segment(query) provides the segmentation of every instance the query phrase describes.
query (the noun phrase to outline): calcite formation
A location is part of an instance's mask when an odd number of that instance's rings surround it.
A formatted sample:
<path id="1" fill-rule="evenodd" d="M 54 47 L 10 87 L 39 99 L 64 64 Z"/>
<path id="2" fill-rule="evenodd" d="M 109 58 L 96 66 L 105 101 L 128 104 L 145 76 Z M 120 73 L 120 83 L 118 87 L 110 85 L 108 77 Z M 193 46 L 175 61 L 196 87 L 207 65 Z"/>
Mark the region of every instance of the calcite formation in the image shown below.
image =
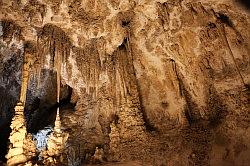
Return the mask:
<path id="1" fill-rule="evenodd" d="M 23 61 L 22 80 L 20 97 L 19 101 L 15 107 L 15 112 L 10 128 L 11 126 L 12 131 L 9 138 L 10 142 L 9 150 L 7 155 L 6 156 L 8 165 L 15 165 L 28 163 L 29 160 L 33 160 L 31 159 L 36 156 L 36 147 L 33 140 L 31 135 L 27 133 L 26 124 L 24 116 L 24 109 L 25 105 L 28 86 L 29 74 L 31 59 L 31 55 L 26 53 L 25 51 L 24 63 Z"/>
<path id="2" fill-rule="evenodd" d="M 9 150 L 7 155 L 6 156 L 7 160 L 7 164 L 11 166 L 14 165 L 23 164 L 28 163 L 29 160 L 33 160 L 31 159 L 36 156 L 36 149 L 33 139 L 32 141 L 32 136 L 27 133 L 27 130 L 25 125 L 24 112 L 24 108 L 23 104 L 20 102 L 16 105 L 15 110 L 15 114 L 12 120 L 11 126 L 12 131 L 9 138 L 10 142 Z"/>
<path id="3" fill-rule="evenodd" d="M 66 146 L 66 142 L 68 138 L 68 134 L 64 132 L 62 132 L 61 127 L 61 123 L 59 114 L 59 110 L 58 108 L 57 112 L 54 129 L 52 133 L 49 137 L 47 144 L 47 148 L 43 151 L 41 156 L 45 165 L 59 165 L 65 161 L 64 157 L 63 159 L 63 154 Z"/>
<path id="4" fill-rule="evenodd" d="M 103 163 L 104 162 L 103 159 L 104 153 L 102 148 L 100 148 L 96 147 L 95 152 L 93 156 L 92 162 L 95 163 Z"/>
<path id="5" fill-rule="evenodd" d="M 0 61 L 0 71 L 2 78 L 0 82 L 0 91 L 7 95 L 11 100 L 7 101 L 0 97 L 0 106 L 4 105 L 0 118 L 4 119 L 2 126 L 7 126 L 13 116 L 8 112 L 19 94 L 19 89 L 22 82 L 19 70 L 23 63 L 23 55 L 31 55 L 30 81 L 21 88 L 27 90 L 28 95 L 27 101 L 22 93 L 22 101 L 26 101 L 27 116 L 28 125 L 30 130 L 38 128 L 39 120 L 47 118 L 59 105 L 62 125 L 69 133 L 67 145 L 70 164 L 91 163 L 97 147 L 103 148 L 102 162 L 141 161 L 143 165 L 247 165 L 250 161 L 250 117 L 249 102 L 250 68 L 249 47 L 250 35 L 249 28 L 250 24 L 249 7 L 239 0 L 194 0 L 20 0 L 0 0 Z M 64 93 L 65 87 L 70 87 L 72 92 Z M 64 140 L 60 136 L 57 140 Z M 49 142 L 52 147 L 55 143 Z"/>
<path id="6" fill-rule="evenodd" d="M 53 131 L 49 137 L 46 150 L 42 151 L 42 155 L 41 156 L 43 159 L 43 163 L 46 165 L 57 165 L 64 162 L 63 161 L 66 159 L 63 159 L 63 154 L 66 146 L 66 142 L 68 138 L 68 134 L 61 131 L 61 123 L 59 113 L 59 108 L 57 111 L 55 123 L 55 126 Z"/>

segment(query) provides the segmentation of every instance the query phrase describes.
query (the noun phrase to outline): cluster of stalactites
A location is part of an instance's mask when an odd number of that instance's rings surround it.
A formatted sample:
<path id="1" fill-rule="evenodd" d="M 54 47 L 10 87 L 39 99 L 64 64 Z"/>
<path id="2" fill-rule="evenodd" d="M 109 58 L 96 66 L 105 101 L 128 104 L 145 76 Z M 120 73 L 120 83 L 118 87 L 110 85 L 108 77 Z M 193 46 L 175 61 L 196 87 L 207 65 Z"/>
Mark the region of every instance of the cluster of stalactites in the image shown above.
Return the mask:
<path id="1" fill-rule="evenodd" d="M 65 32 L 55 25 L 47 24 L 40 30 L 38 30 L 37 47 L 37 60 L 34 67 L 38 76 L 37 75 L 38 81 L 38 86 L 40 82 L 41 70 L 46 67 L 44 66 L 50 67 L 48 68 L 57 72 L 57 82 L 60 81 L 61 69 L 62 64 L 65 64 L 70 53 L 71 45 L 70 39 L 69 38 L 65 33 Z M 60 91 L 59 87 L 58 89 L 57 88 L 58 92 Z M 59 93 L 56 94 L 60 95 Z"/>
<path id="2" fill-rule="evenodd" d="M 0 21 L 1 31 L 1 37 L 3 40 L 4 41 L 8 44 L 11 42 L 14 37 L 17 41 L 23 40 L 23 38 L 21 34 L 21 32 L 22 28 L 18 25 L 13 22 L 15 21 L 9 20 L 2 20 Z"/>
<path id="3" fill-rule="evenodd" d="M 70 41 L 64 31 L 57 27 L 49 24 L 44 26 L 42 30 L 38 32 L 37 49 L 37 62 L 38 62 L 36 67 L 38 72 L 38 79 L 40 79 L 41 68 L 45 68 L 45 64 L 50 67 L 48 69 L 54 70 L 57 74 L 57 101 L 59 104 L 60 98 L 61 72 L 62 64 L 65 64 L 68 57 L 70 53 L 71 45 Z M 42 156 L 44 164 L 57 164 L 63 161 L 58 161 L 63 152 L 68 136 L 67 133 L 62 132 L 61 127 L 61 123 L 59 113 L 59 109 L 58 107 L 54 130 L 50 136 L 47 145 L 47 149 L 42 152 Z M 46 60 L 49 59 L 49 62 Z M 37 81 L 40 82 L 40 80 Z"/>
<path id="4" fill-rule="evenodd" d="M 10 144 L 9 151 L 6 157 L 8 160 L 8 165 L 22 164 L 27 165 L 30 159 L 36 155 L 36 147 L 31 135 L 27 133 L 26 125 L 24 117 L 24 109 L 25 105 L 30 74 L 38 75 L 38 84 L 39 86 L 41 71 L 44 66 L 46 62 L 47 55 L 50 55 L 50 60 L 49 65 L 51 69 L 57 72 L 57 101 L 59 104 L 60 94 L 60 83 L 61 67 L 62 63 L 66 63 L 66 60 L 70 52 L 71 43 L 65 33 L 59 28 L 55 26 L 51 25 L 45 25 L 41 31 L 39 31 L 37 43 L 28 42 L 24 42 L 23 49 L 24 47 L 24 53 L 22 73 L 22 79 L 20 97 L 19 101 L 15 109 L 15 114 L 12 120 L 11 128 L 12 130 L 10 137 Z M 61 128 L 61 124 L 59 114 L 59 108 L 58 108 L 54 131 L 50 138 L 48 142 L 48 147 L 47 151 L 50 156 L 58 156 L 61 152 L 64 147 L 65 143 L 67 139 L 68 135 L 62 132 Z M 5 42 L 9 43 L 14 38 L 21 40 L 21 28 L 12 22 L 10 21 L 1 21 L 2 31 L 1 37 Z"/>

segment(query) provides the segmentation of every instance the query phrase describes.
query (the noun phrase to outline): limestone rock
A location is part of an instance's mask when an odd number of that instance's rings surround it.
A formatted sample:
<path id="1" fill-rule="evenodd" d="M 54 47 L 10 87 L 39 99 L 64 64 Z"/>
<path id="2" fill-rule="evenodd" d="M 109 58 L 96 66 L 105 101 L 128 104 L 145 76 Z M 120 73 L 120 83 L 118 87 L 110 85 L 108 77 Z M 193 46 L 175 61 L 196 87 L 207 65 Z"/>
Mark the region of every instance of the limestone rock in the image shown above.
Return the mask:
<path id="1" fill-rule="evenodd" d="M 70 134 L 68 140 L 68 144 L 73 154 L 77 154 L 75 163 L 88 162 L 94 154 L 96 147 L 102 147 L 105 159 L 112 161 L 141 160 L 149 165 L 229 165 L 246 165 L 250 162 L 249 153 L 249 94 L 250 72 L 249 43 L 250 39 L 249 26 L 249 6 L 242 6 L 241 0 L 198 0 L 194 1 L 190 0 L 76 0 L 41 0 L 27 1 L 1 0 L 0 5 L 0 32 L 1 38 L 0 61 L 0 72 L 4 79 L 0 81 L 0 90 L 10 98 L 17 96 L 20 83 L 20 66 L 22 59 L 24 42 L 32 41 L 36 49 L 35 59 L 31 80 L 33 86 L 29 86 L 28 93 L 39 98 L 40 105 L 46 106 L 45 110 L 58 100 L 57 88 L 62 88 L 55 83 L 60 81 L 72 88 L 71 103 L 75 104 L 74 109 L 64 109 L 61 118 L 62 124 Z M 62 135 L 53 134 L 50 144 L 51 148 L 50 154 L 56 153 L 60 151 L 55 148 L 57 143 L 63 143 Z M 9 118 L 7 105 L 12 103 L 0 98 L 4 110 Z M 48 156 L 48 162 L 55 162 L 54 157 Z M 31 128 L 35 128 L 37 123 L 31 123 Z M 14 146 L 22 146 L 19 141 Z"/>

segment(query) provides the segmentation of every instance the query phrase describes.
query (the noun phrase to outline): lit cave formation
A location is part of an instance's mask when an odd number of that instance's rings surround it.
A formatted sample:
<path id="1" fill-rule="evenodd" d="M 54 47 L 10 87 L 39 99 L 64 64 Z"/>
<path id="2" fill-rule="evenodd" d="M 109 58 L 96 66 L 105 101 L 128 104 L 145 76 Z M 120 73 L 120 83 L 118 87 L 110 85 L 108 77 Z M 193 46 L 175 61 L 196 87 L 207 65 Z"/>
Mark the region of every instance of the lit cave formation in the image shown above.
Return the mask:
<path id="1" fill-rule="evenodd" d="M 0 0 L 0 166 L 81 166 L 85 165 L 128 166 L 248 166 L 250 161 L 250 1 L 238 0 L 89 0 Z"/>

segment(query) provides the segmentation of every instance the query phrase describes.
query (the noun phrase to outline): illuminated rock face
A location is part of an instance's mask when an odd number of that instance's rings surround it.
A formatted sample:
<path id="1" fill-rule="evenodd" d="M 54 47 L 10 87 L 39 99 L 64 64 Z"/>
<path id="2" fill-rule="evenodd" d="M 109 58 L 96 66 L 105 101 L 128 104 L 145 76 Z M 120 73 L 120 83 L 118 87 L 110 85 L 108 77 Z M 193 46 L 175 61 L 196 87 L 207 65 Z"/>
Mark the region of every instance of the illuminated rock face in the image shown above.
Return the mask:
<path id="1" fill-rule="evenodd" d="M 4 64 L 10 56 L 13 60 L 20 59 L 7 53 L 22 49 L 23 44 L 20 40 L 33 42 L 36 48 L 33 76 L 39 83 L 38 97 L 47 102 L 51 101 L 58 102 L 58 95 L 56 91 L 60 86 L 52 88 L 54 95 L 46 95 L 51 91 L 49 87 L 50 82 L 55 85 L 59 81 L 72 87 L 73 91 L 71 98 L 72 103 L 76 104 L 74 111 L 68 110 L 62 111 L 61 120 L 63 125 L 70 133 L 68 141 L 71 151 L 77 161 L 90 161 L 97 147 L 103 148 L 104 153 L 103 157 L 109 161 L 140 160 L 157 165 L 225 165 L 232 163 L 236 165 L 243 165 L 250 162 L 249 153 L 250 153 L 249 106 L 250 60 L 248 55 L 250 51 L 249 44 L 250 38 L 249 29 L 249 11 L 236 0 L 223 0 L 219 1 L 211 0 L 139 0 L 64 0 L 56 1 L 50 0 L 28 1 L 13 1 L 1 0 L 0 5 L 0 17 L 3 21 L 0 32 L 4 47 L 9 48 L 1 50 Z M 59 71 L 57 77 L 54 81 L 45 81 L 46 77 L 40 77 L 45 69 L 51 71 Z M 4 67 L 0 70 L 6 77 L 10 73 L 10 81 L 18 80 L 17 71 L 12 73 Z M 29 88 L 30 93 L 34 94 L 37 89 L 36 85 Z M 7 87 L 7 82 L 2 81 L 0 86 Z M 16 24 L 9 24 L 11 19 Z M 17 85 L 11 84 L 14 90 Z M 56 143 L 51 142 L 51 148 Z M 15 63 L 11 61 L 7 64 Z"/>

